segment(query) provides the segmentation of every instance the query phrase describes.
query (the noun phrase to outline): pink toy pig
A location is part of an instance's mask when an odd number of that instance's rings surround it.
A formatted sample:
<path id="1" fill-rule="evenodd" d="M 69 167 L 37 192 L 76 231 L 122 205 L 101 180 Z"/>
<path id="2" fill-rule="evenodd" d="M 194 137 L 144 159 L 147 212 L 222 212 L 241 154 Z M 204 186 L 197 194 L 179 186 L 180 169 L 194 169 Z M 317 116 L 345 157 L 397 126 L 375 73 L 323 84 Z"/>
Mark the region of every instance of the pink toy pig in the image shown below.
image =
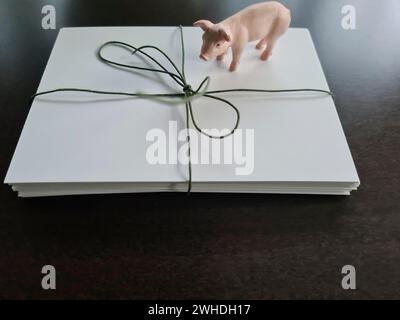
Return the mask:
<path id="1" fill-rule="evenodd" d="M 259 40 L 256 46 L 257 49 L 264 49 L 261 55 L 261 60 L 267 60 L 270 56 L 276 42 L 281 35 L 285 33 L 289 26 L 291 19 L 290 10 L 278 2 L 272 1 L 255 4 L 247 7 L 235 14 L 219 23 L 215 24 L 207 20 L 202 20 L 196 21 L 193 25 L 198 26 L 204 31 L 203 40 L 200 57 L 206 61 L 212 59 L 222 60 L 230 47 L 232 47 L 232 59 L 229 70 L 232 71 L 236 70 L 239 63 L 242 52 L 248 42 Z"/>

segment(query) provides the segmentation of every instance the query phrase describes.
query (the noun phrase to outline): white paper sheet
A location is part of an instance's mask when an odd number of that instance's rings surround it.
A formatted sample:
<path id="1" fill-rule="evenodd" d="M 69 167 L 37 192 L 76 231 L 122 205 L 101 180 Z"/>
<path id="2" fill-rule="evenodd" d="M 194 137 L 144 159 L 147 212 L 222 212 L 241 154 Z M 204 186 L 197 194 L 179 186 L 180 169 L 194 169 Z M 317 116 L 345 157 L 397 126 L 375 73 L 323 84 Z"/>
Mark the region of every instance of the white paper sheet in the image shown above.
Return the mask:
<path id="1" fill-rule="evenodd" d="M 150 128 L 158 128 L 168 132 L 169 121 L 177 121 L 179 130 L 184 128 L 184 104 L 170 105 L 154 100 L 64 92 L 36 98 L 29 113 L 5 180 L 9 184 L 40 183 L 97 183 L 130 182 L 186 183 L 187 177 L 187 166 L 183 164 L 151 165 L 146 159 L 146 151 L 149 146 L 146 135 Z M 275 94 L 253 93 L 220 95 L 238 106 L 241 114 L 240 129 L 254 129 L 255 145 L 254 171 L 249 175 L 235 175 L 236 164 L 193 164 L 193 182 L 301 182 L 344 183 L 353 190 L 360 182 L 332 98 L 322 93 L 285 93 Z M 152 44 L 162 48 L 179 66 L 181 59 L 179 29 L 175 27 L 90 27 L 61 29 L 42 78 L 38 92 L 63 87 L 74 87 L 113 91 L 145 92 L 150 93 L 173 92 L 181 90 L 168 76 L 120 69 L 101 63 L 95 55 L 101 43 L 112 40 L 122 41 L 137 46 Z M 190 27 L 184 27 L 187 80 L 195 89 L 206 75 L 211 77 L 210 90 L 234 88 L 252 88 L 275 89 L 306 88 L 329 89 L 309 33 L 306 29 L 290 29 L 280 40 L 270 61 L 264 62 L 258 58 L 261 53 L 251 43 L 247 46 L 237 72 L 232 73 L 227 70 L 230 59 L 229 54 L 223 63 L 201 61 L 198 56 L 201 44 L 201 29 Z M 203 97 L 194 100 L 193 109 L 199 125 L 204 128 L 230 128 L 234 122 L 234 115 L 225 105 Z M 143 63 L 124 49 L 107 48 L 103 54 L 124 63 Z M 218 190 L 209 186 L 207 190 Z"/>

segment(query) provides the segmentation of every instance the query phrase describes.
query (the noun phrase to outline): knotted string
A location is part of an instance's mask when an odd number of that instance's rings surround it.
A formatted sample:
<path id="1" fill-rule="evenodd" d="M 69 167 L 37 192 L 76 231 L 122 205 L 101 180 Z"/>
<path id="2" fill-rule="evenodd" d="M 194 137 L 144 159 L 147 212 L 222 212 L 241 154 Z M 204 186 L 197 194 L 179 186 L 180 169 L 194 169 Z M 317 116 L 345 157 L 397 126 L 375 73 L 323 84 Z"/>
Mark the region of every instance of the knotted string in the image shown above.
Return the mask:
<path id="1" fill-rule="evenodd" d="M 240 119 L 240 113 L 236 106 L 226 99 L 216 96 L 215 94 L 234 92 L 248 92 L 269 93 L 292 92 L 316 92 L 325 93 L 333 97 L 333 93 L 327 90 L 306 88 L 302 89 L 281 89 L 273 90 L 261 89 L 239 88 L 207 91 L 210 80 L 208 76 L 204 78 L 195 91 L 189 83 L 187 83 L 185 73 L 185 50 L 182 26 L 179 26 L 181 47 L 181 69 L 179 69 L 169 56 L 162 50 L 156 46 L 146 45 L 137 48 L 129 44 L 118 41 L 109 41 L 100 46 L 97 52 L 98 58 L 105 63 L 119 67 L 127 68 L 160 73 L 168 75 L 182 88 L 182 92 L 170 93 L 149 93 L 108 91 L 87 89 L 83 88 L 61 88 L 39 92 L 31 96 L 30 103 L 38 96 L 64 91 L 75 92 L 84 92 L 96 94 L 115 95 L 148 98 L 161 97 L 174 98 L 179 97 L 184 100 L 185 104 L 186 127 L 186 131 L 188 147 L 188 188 L 187 192 L 190 193 L 192 186 L 192 169 L 189 126 L 190 128 L 190 120 L 197 131 L 212 139 L 222 139 L 233 134 L 238 127 Z M 232 129 L 226 134 L 217 136 L 209 134 L 201 129 L 196 122 L 192 108 L 192 99 L 197 96 L 202 96 L 222 102 L 232 108 L 236 116 L 236 120 Z M 160 69 L 129 65 L 110 60 L 102 56 L 102 50 L 106 47 L 113 45 L 122 46 L 131 50 L 133 55 L 139 53 L 144 57 L 156 64 Z M 144 51 L 146 49 L 152 49 L 162 54 L 173 68 L 173 72 L 169 70 L 150 54 Z"/>

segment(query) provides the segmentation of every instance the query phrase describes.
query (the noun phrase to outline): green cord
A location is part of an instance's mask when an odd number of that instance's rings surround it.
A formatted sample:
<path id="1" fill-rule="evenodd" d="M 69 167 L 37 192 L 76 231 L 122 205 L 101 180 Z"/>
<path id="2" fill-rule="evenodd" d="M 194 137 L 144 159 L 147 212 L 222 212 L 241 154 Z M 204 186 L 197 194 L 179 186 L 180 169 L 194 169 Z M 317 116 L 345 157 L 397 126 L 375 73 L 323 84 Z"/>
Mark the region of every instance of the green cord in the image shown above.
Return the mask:
<path id="1" fill-rule="evenodd" d="M 182 89 L 182 93 L 153 93 L 155 94 L 107 91 L 78 88 L 60 88 L 36 93 L 31 97 L 30 104 L 38 96 L 64 91 L 83 92 L 97 94 L 126 96 L 146 98 L 152 98 L 161 97 L 174 98 L 178 97 L 184 100 L 185 104 L 187 137 L 188 147 L 188 188 L 187 192 L 190 193 L 192 186 L 192 168 L 190 143 L 189 124 L 190 120 L 197 131 L 213 139 L 222 139 L 233 134 L 238 127 L 240 118 L 240 112 L 232 103 L 225 99 L 214 95 L 215 94 L 233 92 L 249 92 L 268 93 L 291 92 L 315 92 L 326 93 L 333 97 L 333 93 L 327 90 L 317 89 L 281 89 L 277 90 L 255 89 L 249 89 L 243 88 L 220 90 L 207 91 L 210 80 L 208 76 L 204 78 L 196 90 L 193 90 L 191 86 L 186 82 L 185 71 L 185 50 L 182 26 L 179 25 L 181 45 L 181 71 L 165 52 L 155 46 L 148 45 L 142 46 L 137 48 L 124 42 L 116 41 L 109 41 L 100 46 L 97 52 L 98 58 L 106 64 L 114 65 L 120 67 L 161 73 L 169 75 Z M 202 96 L 219 101 L 223 102 L 233 109 L 236 115 L 235 125 L 227 134 L 218 136 L 211 135 L 203 131 L 196 123 L 192 108 L 192 98 Z M 116 46 L 120 46 L 131 49 L 133 54 L 140 53 L 160 67 L 160 69 L 141 67 L 119 63 L 105 58 L 100 54 L 105 47 L 111 45 Z M 157 51 L 162 54 L 171 65 L 176 72 L 171 72 L 152 56 L 144 51 L 144 49 L 151 49 Z"/>

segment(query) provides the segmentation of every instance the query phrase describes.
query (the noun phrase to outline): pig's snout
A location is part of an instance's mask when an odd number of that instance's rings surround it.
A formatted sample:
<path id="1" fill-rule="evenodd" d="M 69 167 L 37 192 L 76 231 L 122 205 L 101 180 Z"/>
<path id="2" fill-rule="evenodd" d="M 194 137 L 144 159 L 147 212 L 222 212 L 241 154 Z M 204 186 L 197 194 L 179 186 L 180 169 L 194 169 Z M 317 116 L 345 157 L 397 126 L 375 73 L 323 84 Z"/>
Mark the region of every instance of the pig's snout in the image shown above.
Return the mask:
<path id="1" fill-rule="evenodd" d="M 208 56 L 204 55 L 206 54 L 201 53 L 200 56 L 200 58 L 204 60 L 205 61 L 209 60 L 208 59 Z"/>

